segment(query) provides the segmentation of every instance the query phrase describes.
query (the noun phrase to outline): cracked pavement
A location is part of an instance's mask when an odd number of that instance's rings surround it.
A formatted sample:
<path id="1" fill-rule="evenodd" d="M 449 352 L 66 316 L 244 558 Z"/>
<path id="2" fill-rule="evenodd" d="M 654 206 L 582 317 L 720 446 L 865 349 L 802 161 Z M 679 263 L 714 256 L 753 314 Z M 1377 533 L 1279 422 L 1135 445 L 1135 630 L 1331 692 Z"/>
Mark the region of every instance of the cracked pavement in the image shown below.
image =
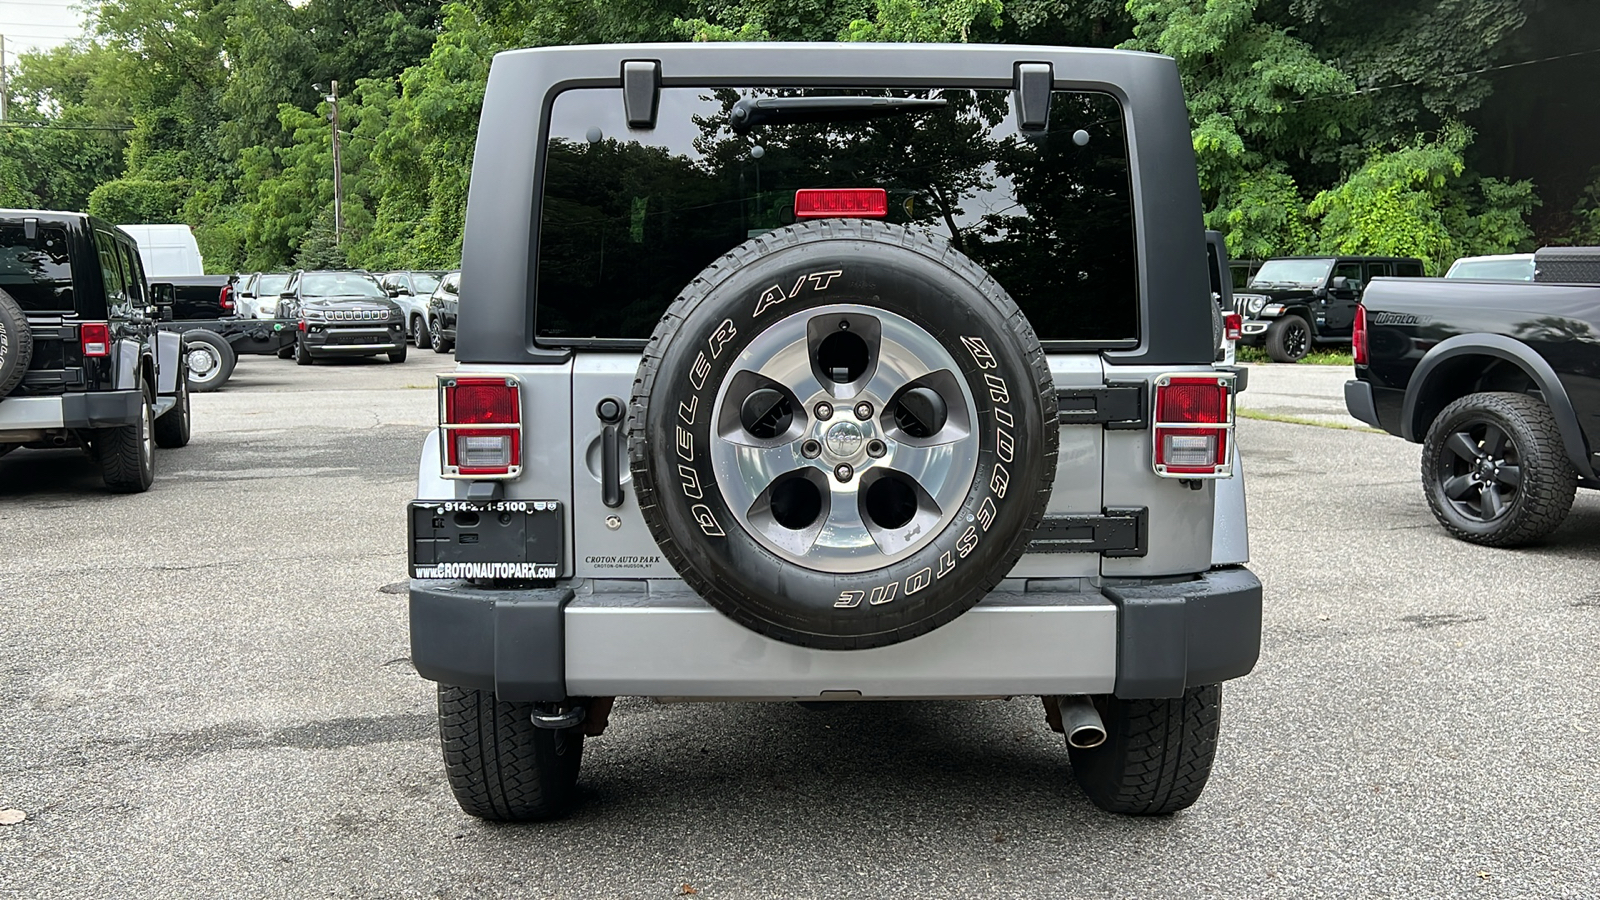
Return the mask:
<path id="1" fill-rule="evenodd" d="M 432 378 L 451 358 L 415 352 L 407 362 L 313 366 L 248 356 L 223 392 L 194 397 L 195 437 L 188 449 L 158 452 L 156 488 L 142 496 L 105 495 L 90 462 L 72 453 L 20 451 L 0 460 L 0 807 L 25 810 L 26 822 L 0 828 L 0 897 L 671 897 L 690 884 L 700 897 L 1591 897 L 1600 886 L 1600 592 L 1600 494 L 1581 493 L 1569 520 L 1545 546 L 1510 552 L 1454 542 L 1430 518 L 1417 481 L 1417 447 L 1386 436 L 1248 419 L 1238 425 L 1247 469 L 1254 563 L 1267 592 L 1264 652 L 1256 673 L 1224 688 L 1222 739 L 1212 783 L 1195 808 L 1166 819 L 1136 820 L 1100 814 L 1074 788 L 1061 739 L 1047 730 L 1037 701 L 854 704 L 816 713 L 791 705 L 618 703 L 608 734 L 586 745 L 579 807 L 562 823 L 492 826 L 461 815 L 444 784 L 430 687 L 409 669 L 404 584 L 404 520 L 421 442 L 435 416 Z M 1343 372 L 1256 366 L 1243 405 L 1338 419 Z"/>

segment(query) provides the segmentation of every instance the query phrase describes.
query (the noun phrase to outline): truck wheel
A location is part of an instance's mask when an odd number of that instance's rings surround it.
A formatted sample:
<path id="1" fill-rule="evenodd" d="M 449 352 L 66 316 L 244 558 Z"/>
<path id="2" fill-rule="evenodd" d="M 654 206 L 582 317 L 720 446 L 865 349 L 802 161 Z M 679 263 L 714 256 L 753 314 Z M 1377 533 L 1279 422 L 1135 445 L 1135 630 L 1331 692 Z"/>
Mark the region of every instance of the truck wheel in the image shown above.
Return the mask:
<path id="1" fill-rule="evenodd" d="M 407 346 L 402 342 L 399 347 L 395 350 L 388 351 L 387 355 L 390 363 L 403 363 L 407 357 Z"/>
<path id="2" fill-rule="evenodd" d="M 1521 545 L 1543 538 L 1563 522 L 1573 503 L 1578 477 L 1566 455 L 1559 429 L 1547 405 L 1528 395 L 1498 392 L 1470 394 L 1447 406 L 1431 424 L 1422 449 L 1422 480 L 1428 503 L 1437 520 L 1455 537 L 1476 544 L 1501 547 Z"/>
<path id="3" fill-rule="evenodd" d="M 442 354 L 448 353 L 454 348 L 454 341 L 443 336 L 438 323 L 434 322 L 431 326 L 431 346 L 434 352 Z"/>
<path id="4" fill-rule="evenodd" d="M 22 382 L 30 365 L 33 347 L 31 331 L 23 311 L 11 296 L 0 289 L 0 399 Z"/>
<path id="5" fill-rule="evenodd" d="M 432 341 L 431 332 L 424 317 L 420 316 L 414 316 L 412 328 L 416 347 L 420 350 L 432 349 Z"/>
<path id="6" fill-rule="evenodd" d="M 528 821 L 554 818 L 566 811 L 575 796 L 583 746 L 583 734 L 574 728 L 557 731 L 536 728 L 531 722 L 532 704 L 499 702 L 493 692 L 441 685 L 437 688 L 439 727 L 448 781 L 460 807 L 470 815 L 494 821 Z"/>
<path id="7" fill-rule="evenodd" d="M 187 375 L 180 362 L 180 370 L 177 382 L 176 404 L 154 422 L 154 436 L 157 446 L 167 449 L 174 449 L 186 446 L 191 439 L 191 422 L 190 393 L 187 380 Z"/>
<path id="8" fill-rule="evenodd" d="M 309 366 L 313 365 L 314 361 L 304 341 L 297 339 L 294 348 L 294 359 L 297 365 L 304 366 Z"/>
<path id="9" fill-rule="evenodd" d="M 1309 324 L 1303 317 L 1291 315 L 1274 322 L 1267 330 L 1265 338 L 1265 346 L 1270 359 L 1282 363 L 1294 363 L 1304 358 L 1309 351 L 1311 343 L 1311 333 Z"/>
<path id="10" fill-rule="evenodd" d="M 1189 688 L 1180 699 L 1140 699 L 1096 698 L 1108 738 L 1099 746 L 1088 749 L 1068 747 L 1075 781 L 1091 801 L 1104 811 L 1130 815 L 1166 815 L 1186 808 L 1198 800 L 1211 772 L 1220 725 L 1220 684 Z"/>
<path id="11" fill-rule="evenodd" d="M 774 639 L 817 649 L 851 650 L 890 645 L 930 632 L 970 609 L 1012 569 L 1043 515 L 1054 477 L 1059 433 L 1055 390 L 1043 350 L 1024 314 L 992 278 L 947 243 L 892 225 L 862 220 L 831 220 L 783 228 L 742 244 L 696 277 L 660 321 L 638 369 L 631 404 L 629 453 L 640 512 L 667 560 L 696 591 L 732 620 Z"/>
<path id="12" fill-rule="evenodd" d="M 281 347 L 276 352 L 277 359 L 287 360 L 293 358 L 295 354 L 295 344 L 291 343 Z"/>
<path id="13" fill-rule="evenodd" d="M 107 490 L 118 493 L 134 493 L 147 491 L 153 483 L 154 433 L 153 396 L 147 384 L 143 389 L 143 400 L 140 418 L 134 424 L 95 429 L 93 444 Z"/>
<path id="14" fill-rule="evenodd" d="M 194 329 L 184 333 L 184 349 L 190 390 L 203 393 L 217 390 L 229 379 L 236 365 L 237 357 L 231 345 L 216 333 L 203 329 Z"/>

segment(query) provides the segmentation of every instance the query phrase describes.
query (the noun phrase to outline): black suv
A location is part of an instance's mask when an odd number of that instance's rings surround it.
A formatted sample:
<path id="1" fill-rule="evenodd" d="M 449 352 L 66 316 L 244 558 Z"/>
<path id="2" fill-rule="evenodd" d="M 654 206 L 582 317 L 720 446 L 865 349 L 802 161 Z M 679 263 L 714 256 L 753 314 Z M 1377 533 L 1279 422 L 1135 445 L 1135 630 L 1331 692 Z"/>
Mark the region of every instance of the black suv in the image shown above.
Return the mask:
<path id="1" fill-rule="evenodd" d="M 431 337 L 431 346 L 434 351 L 440 353 L 450 352 L 455 346 L 461 272 L 457 270 L 446 274 L 427 301 L 428 330 Z"/>
<path id="2" fill-rule="evenodd" d="M 1275 257 L 1260 266 L 1244 290 L 1235 292 L 1235 309 L 1243 319 L 1243 343 L 1265 347 L 1270 357 L 1277 362 L 1298 362 L 1318 344 L 1347 345 L 1351 342 L 1355 313 L 1365 285 L 1379 276 L 1423 277 L 1423 264 L 1419 259 L 1366 256 Z"/>
<path id="3" fill-rule="evenodd" d="M 296 271 L 282 295 L 285 304 L 280 304 L 280 316 L 296 318 L 298 332 L 294 347 L 294 358 L 299 365 L 310 365 L 318 358 L 369 356 L 386 353 L 391 362 L 403 362 L 407 354 L 404 313 L 369 273 L 362 271 Z"/>
<path id="4" fill-rule="evenodd" d="M 190 410 L 180 334 L 158 331 L 157 320 L 170 312 L 172 286 L 147 284 L 135 241 L 112 225 L 83 214 L 33 210 L 0 210 L 0 456 L 19 447 L 44 448 L 81 447 L 98 460 L 107 488 L 120 492 L 147 491 L 154 479 L 154 447 L 183 447 L 190 439 Z"/>

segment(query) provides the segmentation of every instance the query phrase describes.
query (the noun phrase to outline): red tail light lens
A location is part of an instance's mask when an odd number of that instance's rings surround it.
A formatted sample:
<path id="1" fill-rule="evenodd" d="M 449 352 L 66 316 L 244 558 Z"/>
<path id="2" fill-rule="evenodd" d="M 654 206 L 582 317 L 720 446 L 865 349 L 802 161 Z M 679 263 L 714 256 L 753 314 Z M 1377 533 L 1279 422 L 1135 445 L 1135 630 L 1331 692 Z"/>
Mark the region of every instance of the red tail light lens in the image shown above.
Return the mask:
<path id="1" fill-rule="evenodd" d="M 511 478 L 521 474 L 521 418 L 520 386 L 514 378 L 501 376 L 441 376 L 441 463 L 444 477 L 467 478 Z"/>
<path id="2" fill-rule="evenodd" d="M 230 284 L 224 286 L 221 290 L 219 297 L 219 304 L 222 309 L 226 311 L 231 311 L 236 307 L 233 298 L 233 286 Z"/>
<path id="3" fill-rule="evenodd" d="M 1190 478 L 1199 477 L 1232 477 L 1231 438 L 1233 424 L 1231 378 L 1219 376 L 1162 376 L 1156 385 L 1153 464 L 1157 474 L 1166 477 Z"/>
<path id="4" fill-rule="evenodd" d="M 1224 323 L 1225 339 L 1231 341 L 1237 341 L 1242 340 L 1242 316 L 1237 313 L 1228 313 L 1224 315 Z"/>
<path id="5" fill-rule="evenodd" d="M 795 218 L 852 217 L 882 218 L 887 216 L 888 206 L 886 189 L 877 188 L 851 188 L 847 189 L 801 189 L 796 191 L 795 206 Z"/>
<path id="6" fill-rule="evenodd" d="M 1368 364 L 1368 340 L 1367 317 L 1364 305 L 1358 304 L 1355 315 L 1352 338 L 1354 365 L 1360 366 Z"/>
<path id="7" fill-rule="evenodd" d="M 84 357 L 106 357 L 110 355 L 110 335 L 109 324 L 104 322 L 85 322 L 80 325 L 80 334 L 81 352 Z"/>

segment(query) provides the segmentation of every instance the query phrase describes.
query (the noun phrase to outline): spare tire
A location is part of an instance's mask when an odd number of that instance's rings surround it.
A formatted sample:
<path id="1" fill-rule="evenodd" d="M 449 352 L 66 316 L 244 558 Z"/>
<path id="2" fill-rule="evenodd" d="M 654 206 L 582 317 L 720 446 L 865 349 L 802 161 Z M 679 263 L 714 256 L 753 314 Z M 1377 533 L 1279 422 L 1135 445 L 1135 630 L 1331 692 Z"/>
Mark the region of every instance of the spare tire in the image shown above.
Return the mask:
<path id="1" fill-rule="evenodd" d="M 4 290 L 0 290 L 0 398 L 6 396 L 23 380 L 30 365 L 33 348 L 31 331 L 24 313 L 19 304 Z"/>
<path id="2" fill-rule="evenodd" d="M 630 409 L 629 450 L 637 501 L 667 561 L 716 609 L 760 634 L 804 647 L 855 650 L 888 645 L 926 634 L 972 607 L 1012 569 L 1045 511 L 1054 477 L 1059 436 L 1055 393 L 1044 351 L 1019 306 L 980 267 L 942 240 L 879 222 L 841 219 L 791 225 L 742 244 L 696 277 L 659 322 L 638 371 Z"/>

